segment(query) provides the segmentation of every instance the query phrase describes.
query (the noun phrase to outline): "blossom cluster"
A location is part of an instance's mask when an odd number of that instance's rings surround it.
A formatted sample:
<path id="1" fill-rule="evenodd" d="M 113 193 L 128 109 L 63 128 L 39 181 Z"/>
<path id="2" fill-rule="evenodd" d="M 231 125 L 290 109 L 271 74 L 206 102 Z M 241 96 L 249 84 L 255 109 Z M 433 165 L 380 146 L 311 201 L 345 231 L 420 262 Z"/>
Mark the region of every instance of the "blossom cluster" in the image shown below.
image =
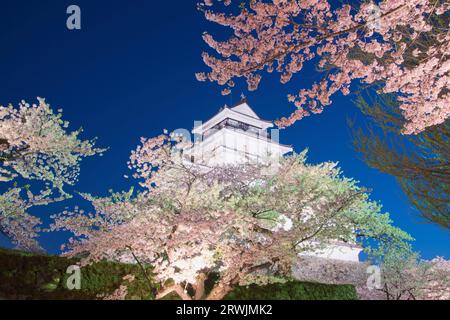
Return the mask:
<path id="1" fill-rule="evenodd" d="M 35 239 L 38 230 L 36 226 L 40 223 L 39 219 L 29 214 L 28 209 L 34 206 L 45 205 L 71 197 L 65 190 L 65 186 L 74 184 L 77 180 L 80 170 L 79 164 L 83 158 L 101 153 L 105 150 L 94 147 L 96 140 L 81 140 L 79 136 L 83 129 L 68 132 L 69 122 L 62 120 L 62 110 L 54 112 L 43 98 L 38 98 L 38 104 L 31 105 L 23 101 L 16 108 L 12 105 L 0 106 L 0 181 L 6 188 L 6 192 L 0 194 L 0 231 L 11 239 L 20 249 L 35 250 L 39 247 Z M 37 192 L 31 191 L 38 188 Z"/>
<path id="2" fill-rule="evenodd" d="M 328 0 L 276 0 L 268 1 L 256 0 L 240 6 L 239 15 L 232 11 L 225 13 L 215 8 L 212 1 L 199 4 L 199 9 L 203 11 L 207 20 L 229 28 L 233 33 L 229 40 L 219 41 L 206 31 L 203 36 L 206 43 L 217 52 L 218 57 L 207 52 L 203 52 L 203 61 L 212 70 L 196 74 L 199 81 L 211 81 L 225 86 L 223 94 L 229 94 L 236 78 L 245 77 L 249 90 L 256 90 L 261 80 L 263 71 L 270 73 L 275 70 L 280 73 L 281 83 L 289 82 L 295 73 L 299 73 L 307 62 L 316 62 L 318 67 L 327 69 L 325 77 L 308 88 L 301 88 L 297 93 L 288 95 L 289 101 L 293 102 L 297 109 L 290 117 L 281 119 L 276 123 L 281 127 L 288 126 L 312 113 L 321 113 L 324 107 L 331 104 L 331 96 L 339 92 L 345 95 L 349 94 L 351 84 L 355 81 L 366 84 L 383 83 L 383 93 L 397 93 L 405 121 L 404 134 L 416 134 L 431 126 L 442 123 L 450 116 L 449 100 L 450 36 L 447 19 L 441 19 L 448 25 L 433 23 L 448 13 L 450 6 L 447 1 L 418 0 L 383 0 L 376 5 L 369 1 L 357 6 L 346 4 L 334 8 Z"/>
<path id="3" fill-rule="evenodd" d="M 343 177 L 335 163 L 325 163 L 318 165 L 305 164 L 305 152 L 282 161 L 276 173 L 267 170 L 262 164 L 208 168 L 193 165 L 179 158 L 167 156 L 179 147 L 172 142 L 169 135 L 164 134 L 151 139 L 143 139 L 141 145 L 132 153 L 130 163 L 145 190 L 134 195 L 130 192 L 113 194 L 109 197 L 84 196 L 94 205 L 94 212 L 66 211 L 56 216 L 51 230 L 69 230 L 75 235 L 65 248 L 66 256 L 83 256 L 82 265 L 105 259 L 133 263 L 151 264 L 156 277 L 162 284 L 171 279 L 175 285 L 160 292 L 158 298 L 173 290 L 184 298 L 192 298 L 182 289 L 191 286 L 196 291 L 195 298 L 203 297 L 205 275 L 213 272 L 220 275 L 220 279 L 208 296 L 214 298 L 220 298 L 235 284 L 245 285 L 253 282 L 266 283 L 288 277 L 299 252 L 323 246 L 331 239 L 352 243 L 364 243 L 364 239 L 374 238 L 383 240 L 371 248 L 367 247 L 367 252 L 372 255 L 384 246 L 383 241 L 392 245 L 410 240 L 409 235 L 392 226 L 388 215 L 380 212 L 381 208 L 377 203 L 370 201 L 364 189 L 358 188 L 354 180 Z M 359 229 L 365 235 L 360 238 L 353 232 Z"/>

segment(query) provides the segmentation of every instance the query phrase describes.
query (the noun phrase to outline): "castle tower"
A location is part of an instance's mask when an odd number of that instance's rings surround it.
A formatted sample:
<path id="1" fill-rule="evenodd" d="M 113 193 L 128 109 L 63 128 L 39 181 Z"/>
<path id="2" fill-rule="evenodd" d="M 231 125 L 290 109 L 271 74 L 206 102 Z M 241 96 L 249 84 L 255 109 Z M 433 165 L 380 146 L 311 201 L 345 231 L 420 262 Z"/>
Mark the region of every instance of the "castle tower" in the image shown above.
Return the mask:
<path id="1" fill-rule="evenodd" d="M 244 99 L 232 107 L 225 106 L 217 114 L 207 121 L 195 127 L 192 131 L 195 137 L 196 142 L 191 149 L 185 150 L 184 157 L 191 162 L 209 166 L 229 164 L 239 164 L 248 162 L 257 163 L 264 163 L 278 158 L 293 150 L 290 146 L 279 144 L 278 139 L 278 130 L 270 130 L 273 126 L 273 122 L 260 119 L 258 115 L 252 110 L 245 99 Z"/>

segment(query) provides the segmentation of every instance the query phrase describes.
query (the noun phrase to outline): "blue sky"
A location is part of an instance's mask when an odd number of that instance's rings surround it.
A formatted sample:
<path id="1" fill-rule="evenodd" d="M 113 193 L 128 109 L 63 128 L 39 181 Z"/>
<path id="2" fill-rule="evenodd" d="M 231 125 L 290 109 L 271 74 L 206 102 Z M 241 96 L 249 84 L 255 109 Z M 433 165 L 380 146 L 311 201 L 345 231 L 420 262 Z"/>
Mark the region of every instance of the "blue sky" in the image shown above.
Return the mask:
<path id="1" fill-rule="evenodd" d="M 193 73 L 206 70 L 201 59 L 201 52 L 207 48 L 201 38 L 202 31 L 221 32 L 216 26 L 207 22 L 196 9 L 195 1 L 159 1 L 137 0 L 129 1 L 1 0 L 0 5 L 0 104 L 17 103 L 22 99 L 34 102 L 37 96 L 45 97 L 54 108 L 64 108 L 64 119 L 70 121 L 73 129 L 83 126 L 86 138 L 97 136 L 99 145 L 111 147 L 103 157 L 90 158 L 83 162 L 80 180 L 74 190 L 105 196 L 109 189 L 119 190 L 126 189 L 134 182 L 122 178 L 124 174 L 129 174 L 126 164 L 131 150 L 137 146 L 140 136 L 153 137 L 165 129 L 192 128 L 194 120 L 206 120 L 217 112 L 220 107 L 237 101 L 241 92 L 245 93 L 251 106 L 262 118 L 270 120 L 289 114 L 294 107 L 286 101 L 286 95 L 301 87 L 307 87 L 321 76 L 311 68 L 295 76 L 289 84 L 281 85 L 276 76 L 264 77 L 259 91 L 247 93 L 244 85 L 239 83 L 232 96 L 224 97 L 220 95 L 221 88 L 214 84 L 197 82 Z M 440 255 L 450 259 L 450 244 L 448 232 L 433 225 L 425 224 L 408 202 L 393 178 L 367 167 L 352 149 L 349 130 L 346 122 L 348 117 L 364 121 L 349 97 L 337 96 L 323 114 L 310 117 L 281 132 L 280 142 L 291 145 L 299 152 L 309 147 L 309 162 L 338 161 L 346 175 L 355 178 L 368 188 L 373 189 L 372 198 L 381 202 L 398 226 L 412 234 L 417 239 L 413 246 L 427 259 Z M 82 15 L 82 30 L 70 32 L 66 27 L 66 8 L 72 4 L 80 5 Z M 56 253 L 66 234 L 45 234 L 41 242 L 49 252 Z M 36 214 L 43 217 L 79 202 L 81 198 L 76 198 L 61 204 L 35 209 Z M 5 239 L 0 238 L 0 246 L 8 246 Z"/>

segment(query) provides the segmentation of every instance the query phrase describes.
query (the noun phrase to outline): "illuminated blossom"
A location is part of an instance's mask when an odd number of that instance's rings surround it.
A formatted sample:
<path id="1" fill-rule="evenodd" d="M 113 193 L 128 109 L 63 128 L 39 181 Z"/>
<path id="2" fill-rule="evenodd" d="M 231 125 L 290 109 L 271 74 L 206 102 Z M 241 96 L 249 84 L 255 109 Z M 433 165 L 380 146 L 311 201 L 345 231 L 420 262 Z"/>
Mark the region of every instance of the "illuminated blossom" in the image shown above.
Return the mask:
<path id="1" fill-rule="evenodd" d="M 68 132 L 69 123 L 63 120 L 60 110 L 56 114 L 44 100 L 38 97 L 39 104 L 30 105 L 23 101 L 16 107 L 10 105 L 6 107 L 0 105 L 0 180 L 8 190 L 0 195 L 0 231 L 10 237 L 15 244 L 22 249 L 35 250 L 40 248 L 34 238 L 38 235 L 35 226 L 41 223 L 39 219 L 30 215 L 27 210 L 33 206 L 44 205 L 71 197 L 64 191 L 64 186 L 74 184 L 79 174 L 79 163 L 84 158 L 104 151 L 94 147 L 95 140 L 80 140 L 79 136 L 82 130 Z M 20 186 L 23 181 L 38 181 L 43 186 L 42 190 L 33 193 L 30 186 L 26 185 Z"/>
<path id="2" fill-rule="evenodd" d="M 263 165 L 252 165 L 221 167 L 202 167 L 183 161 L 180 152 L 187 144 L 182 140 L 174 141 L 170 135 L 164 134 L 151 139 L 142 139 L 142 143 L 131 155 L 129 165 L 135 172 L 134 177 L 139 179 L 144 190 L 134 195 L 133 191 L 112 194 L 108 197 L 83 196 L 92 203 L 95 210 L 90 214 L 78 210 L 66 211 L 56 216 L 51 230 L 67 230 L 75 234 L 67 246 L 66 256 L 83 256 L 82 265 L 105 259 L 133 263 L 139 262 L 152 265 L 152 271 L 163 286 L 156 298 L 161 298 L 174 291 L 184 299 L 221 299 L 234 285 L 259 284 L 281 281 L 291 275 L 291 269 L 300 251 L 320 248 L 331 240 L 364 244 L 367 239 L 381 239 L 365 247 L 369 256 L 381 251 L 385 243 L 401 245 L 410 239 L 409 235 L 392 226 L 388 215 L 380 213 L 381 206 L 369 200 L 368 194 L 353 181 L 342 176 L 335 163 L 309 165 L 305 163 L 305 152 L 282 161 L 275 175 Z M 219 280 L 210 292 L 205 292 L 204 282 L 210 273 L 219 274 Z M 193 296 L 187 292 L 186 288 L 192 288 Z M 361 236 L 355 235 L 356 229 L 361 231 Z"/>
<path id="3" fill-rule="evenodd" d="M 431 126 L 442 123 L 450 116 L 450 77 L 450 36 L 448 25 L 442 28 L 434 28 L 430 21 L 441 15 L 448 14 L 450 6 L 446 1 L 416 0 L 382 0 L 376 5 L 369 1 L 357 6 L 346 4 L 334 8 L 330 1 L 308 0 L 274 0 L 270 1 L 256 0 L 239 6 L 239 14 L 234 9 L 223 13 L 209 1 L 206 7 L 202 2 L 198 6 L 208 20 L 229 28 L 234 33 L 228 40 L 218 41 L 206 31 L 203 36 L 206 43 L 217 52 L 217 56 L 204 52 L 202 56 L 204 62 L 211 70 L 201 78 L 226 86 L 231 79 L 242 77 L 246 79 L 250 91 L 257 88 L 263 72 L 275 70 L 280 73 L 281 82 L 286 83 L 311 60 L 317 61 L 319 67 L 328 69 L 325 78 L 315 83 L 308 89 L 300 89 L 297 94 L 289 95 L 289 101 L 294 102 L 297 109 L 290 117 L 281 119 L 276 123 L 282 128 L 313 113 L 322 113 L 323 107 L 332 104 L 331 97 L 339 91 L 346 95 L 350 93 L 350 86 L 355 80 L 365 84 L 384 83 L 382 90 L 386 93 L 397 93 L 405 121 L 404 134 L 416 134 Z M 419 49 L 427 51 L 419 55 Z"/>

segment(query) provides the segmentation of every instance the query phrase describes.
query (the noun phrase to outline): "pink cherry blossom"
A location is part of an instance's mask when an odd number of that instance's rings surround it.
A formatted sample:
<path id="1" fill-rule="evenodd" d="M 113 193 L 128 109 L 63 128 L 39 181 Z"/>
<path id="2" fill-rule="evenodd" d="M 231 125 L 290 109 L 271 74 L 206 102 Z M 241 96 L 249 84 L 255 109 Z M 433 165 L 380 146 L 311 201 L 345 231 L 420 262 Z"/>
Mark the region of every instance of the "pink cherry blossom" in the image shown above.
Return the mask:
<path id="1" fill-rule="evenodd" d="M 83 130 L 68 132 L 69 123 L 63 120 L 61 110 L 55 113 L 43 98 L 38 98 L 38 104 L 30 105 L 23 100 L 17 108 L 11 105 L 5 107 L 0 105 L 0 181 L 8 190 L 0 195 L 0 231 L 5 234 L 20 248 L 28 250 L 38 250 L 39 246 L 36 240 L 38 230 L 36 227 L 41 220 L 29 214 L 27 210 L 34 206 L 40 206 L 66 199 L 71 196 L 65 191 L 65 186 L 74 184 L 77 180 L 80 170 L 79 165 L 82 159 L 100 153 L 106 149 L 94 148 L 95 140 L 81 140 L 79 136 Z M 42 189 L 35 192 L 23 184 L 38 181 L 37 185 L 42 185 Z"/>
<path id="2" fill-rule="evenodd" d="M 84 198 L 92 203 L 94 211 L 86 213 L 76 208 L 55 216 L 51 231 L 64 230 L 72 232 L 74 236 L 65 247 L 65 256 L 83 256 L 82 265 L 105 259 L 130 263 L 144 263 L 152 265 L 155 276 L 163 285 L 157 299 L 175 291 L 182 299 L 221 299 L 234 285 L 261 284 L 279 281 L 291 276 L 291 269 L 300 251 L 320 248 L 330 241 L 341 241 L 353 244 L 371 238 L 384 239 L 375 246 L 383 247 L 383 240 L 391 245 L 411 240 L 410 236 L 391 225 L 387 214 L 381 214 L 379 205 L 369 200 L 367 193 L 351 179 L 344 178 L 334 163 L 311 165 L 305 163 L 306 152 L 283 160 L 275 173 L 264 165 L 256 165 L 209 167 L 197 166 L 183 160 L 179 151 L 190 145 L 182 139 L 176 140 L 170 135 L 163 134 L 151 139 L 142 138 L 141 143 L 131 155 L 129 165 L 145 190 L 134 194 L 132 189 L 128 192 L 114 193 L 107 197 L 99 197 L 83 194 Z M 205 292 L 204 283 L 210 272 L 219 274 L 219 280 L 210 293 Z M 125 288 L 121 288 L 112 296 L 119 299 L 126 294 Z M 353 233 L 358 228 L 364 236 L 360 239 Z M 189 294 L 186 288 L 191 288 L 195 295 Z"/>
<path id="3" fill-rule="evenodd" d="M 416 134 L 431 126 L 443 123 L 450 115 L 449 67 L 450 35 L 448 28 L 434 28 L 430 21 L 449 12 L 448 2 L 425 0 L 382 0 L 377 5 L 367 1 L 358 6 L 342 5 L 334 8 L 329 1 L 309 0 L 276 0 L 268 1 L 256 0 L 240 6 L 239 13 L 218 8 L 209 0 L 207 5 L 201 2 L 198 6 L 208 20 L 229 28 L 234 33 L 228 40 L 218 41 L 206 31 L 203 36 L 205 41 L 218 55 L 203 52 L 203 61 L 211 70 L 207 73 L 201 73 L 200 81 L 210 80 L 226 87 L 231 79 L 244 77 L 250 90 L 256 90 L 264 71 L 271 72 L 275 69 L 280 75 L 281 83 L 293 80 L 295 74 L 301 72 L 305 64 L 314 59 L 319 67 L 329 69 L 323 80 L 313 84 L 310 89 L 300 89 L 297 94 L 290 94 L 289 99 L 298 110 L 289 117 L 278 120 L 277 124 L 281 127 L 288 126 L 312 113 L 321 113 L 324 107 L 332 103 L 331 97 L 339 91 L 346 95 L 350 93 L 350 84 L 356 81 L 367 84 L 382 83 L 384 93 L 396 93 L 405 119 L 404 134 Z M 424 46 L 419 38 L 427 38 L 424 52 Z M 222 93 L 228 94 L 231 88 L 225 88 Z M 410 57 L 416 58 L 412 64 Z"/>

